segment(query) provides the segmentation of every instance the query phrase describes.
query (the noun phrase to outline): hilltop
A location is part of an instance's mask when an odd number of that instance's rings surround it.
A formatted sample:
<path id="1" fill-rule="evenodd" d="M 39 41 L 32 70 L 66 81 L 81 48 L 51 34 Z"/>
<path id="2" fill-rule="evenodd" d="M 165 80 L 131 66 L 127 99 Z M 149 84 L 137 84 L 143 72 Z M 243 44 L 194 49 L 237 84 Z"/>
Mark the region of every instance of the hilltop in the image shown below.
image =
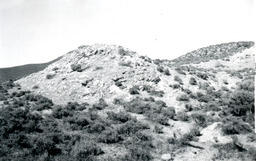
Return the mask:
<path id="1" fill-rule="evenodd" d="M 188 160 L 196 161 L 215 160 L 254 160 L 256 156 L 255 145 L 256 137 L 253 132 L 254 124 L 254 99 L 255 47 L 253 42 L 234 42 L 230 43 L 209 46 L 191 52 L 174 60 L 154 60 L 146 56 L 142 56 L 131 50 L 120 46 L 99 44 L 82 46 L 64 55 L 58 60 L 50 64 L 44 69 L 13 82 L 5 82 L 0 89 L 1 118 L 8 124 L 18 126 L 20 131 L 16 133 L 11 130 L 5 132 L 20 138 L 19 133 L 25 134 L 21 144 L 18 139 L 17 144 L 27 150 L 26 152 L 15 149 L 9 153 L 13 156 L 26 158 L 26 154 L 33 159 L 65 160 L 69 158 L 73 160 L 165 160 L 183 161 Z M 24 121 L 21 125 L 8 120 L 15 114 L 20 113 L 19 117 Z M 8 149 L 8 138 L 2 136 L 4 149 Z M 36 129 L 30 129 L 33 124 L 40 124 Z M 25 139 L 32 136 L 32 142 Z M 31 118 L 35 122 L 30 122 L 26 118 Z M 42 140 L 38 140 L 39 136 L 44 136 Z M 30 156 L 33 152 L 37 152 L 35 156 Z M 41 142 L 44 146 L 40 146 Z"/>

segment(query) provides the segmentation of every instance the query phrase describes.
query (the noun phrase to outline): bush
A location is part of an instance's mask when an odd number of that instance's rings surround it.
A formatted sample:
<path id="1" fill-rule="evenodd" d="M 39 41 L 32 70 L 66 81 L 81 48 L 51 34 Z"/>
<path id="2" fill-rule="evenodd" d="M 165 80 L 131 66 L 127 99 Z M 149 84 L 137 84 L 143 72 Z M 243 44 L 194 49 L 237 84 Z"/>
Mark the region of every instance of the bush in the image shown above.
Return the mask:
<path id="1" fill-rule="evenodd" d="M 156 84 L 157 84 L 162 80 L 158 77 L 155 78 L 151 81 L 154 82 Z"/>
<path id="2" fill-rule="evenodd" d="M 72 111 L 66 108 L 60 106 L 56 106 L 58 107 L 53 108 L 53 112 L 52 115 L 54 118 L 61 119 L 67 117 L 72 117 L 74 115 L 74 111 Z"/>
<path id="3" fill-rule="evenodd" d="M 247 114 L 248 113 L 253 113 L 254 115 L 254 96 L 253 92 L 241 90 L 239 91 L 235 91 L 232 95 L 229 101 L 229 107 L 231 111 L 231 113 L 235 116 L 243 116 Z"/>
<path id="4" fill-rule="evenodd" d="M 181 85 L 179 84 L 174 84 L 170 87 L 174 87 L 172 88 L 175 89 L 181 88 Z"/>
<path id="5" fill-rule="evenodd" d="M 87 159 L 92 156 L 96 156 L 102 154 L 104 154 L 104 151 L 95 143 L 91 141 L 87 140 L 84 140 L 80 142 L 76 142 L 76 143 L 73 148 L 72 150 L 72 154 L 78 159 Z"/>
<path id="6" fill-rule="evenodd" d="M 174 81 L 175 81 L 182 85 L 183 83 L 183 82 L 180 77 L 176 76 L 174 77 Z"/>
<path id="7" fill-rule="evenodd" d="M 185 94 L 183 94 L 179 96 L 175 99 L 178 101 L 189 101 L 189 97 Z"/>
<path id="8" fill-rule="evenodd" d="M 40 87 L 37 85 L 35 85 L 31 88 L 34 89 L 38 89 Z"/>
<path id="9" fill-rule="evenodd" d="M 133 86 L 133 87 L 129 89 L 129 93 L 133 95 L 138 94 L 139 94 L 139 87 L 137 86 Z"/>
<path id="10" fill-rule="evenodd" d="M 186 111 L 192 111 L 193 110 L 193 106 L 189 104 L 185 104 Z"/>
<path id="11" fill-rule="evenodd" d="M 150 90 L 149 93 L 151 95 L 159 97 L 163 97 L 164 93 L 164 91 Z"/>
<path id="12" fill-rule="evenodd" d="M 168 76 L 171 75 L 169 69 L 165 69 L 164 72 L 164 74 Z"/>
<path id="13" fill-rule="evenodd" d="M 105 109 L 108 105 L 107 104 L 103 98 L 100 98 L 98 103 L 93 104 L 93 109 L 101 110 Z"/>
<path id="14" fill-rule="evenodd" d="M 139 131 L 147 129 L 149 129 L 149 126 L 146 124 L 144 124 L 136 120 L 132 119 L 133 120 L 130 120 L 120 126 L 117 130 L 118 134 L 120 134 L 126 136 L 130 136 L 134 134 Z"/>
<path id="15" fill-rule="evenodd" d="M 72 117 L 70 117 L 65 120 L 66 121 L 70 124 L 71 128 L 71 129 L 76 130 L 81 130 L 87 128 L 87 127 L 91 122 L 91 120 L 87 117 L 80 115 L 75 115 Z"/>
<path id="16" fill-rule="evenodd" d="M 188 121 L 189 119 L 189 118 L 186 112 L 180 111 L 176 114 L 175 120 L 176 119 L 182 121 Z"/>
<path id="17" fill-rule="evenodd" d="M 180 74 L 185 75 L 187 74 L 181 69 L 183 68 L 178 67 L 174 69 Z"/>
<path id="18" fill-rule="evenodd" d="M 158 134 L 159 134 L 163 133 L 163 127 L 159 126 L 155 125 L 157 126 L 154 126 L 154 130 L 152 130 Z"/>
<path id="19" fill-rule="evenodd" d="M 112 130 L 114 129 L 108 129 L 106 130 L 105 130 L 99 135 L 98 140 L 101 142 L 109 144 L 116 143 L 123 140 L 121 136 L 117 133 L 117 131 Z"/>
<path id="20" fill-rule="evenodd" d="M 200 79 L 207 80 L 208 79 L 208 75 L 205 73 L 197 73 L 197 75 L 196 73 L 197 77 L 202 78 Z"/>
<path id="21" fill-rule="evenodd" d="M 206 127 L 207 123 L 206 120 L 206 116 L 202 114 L 197 113 L 193 113 L 191 116 L 191 117 L 196 123 L 198 125 L 202 127 Z"/>
<path id="22" fill-rule="evenodd" d="M 47 74 L 46 77 L 46 79 L 53 79 L 55 75 L 56 74 Z"/>
<path id="23" fill-rule="evenodd" d="M 214 99 L 209 95 L 204 95 L 203 93 L 199 92 L 197 92 L 196 95 L 196 99 L 200 102 L 206 102 L 206 103 L 211 101 Z"/>
<path id="24" fill-rule="evenodd" d="M 193 85 L 197 85 L 197 82 L 195 78 L 191 77 L 189 81 L 189 84 Z"/>
<path id="25" fill-rule="evenodd" d="M 157 66 L 157 71 L 160 71 L 158 72 L 163 73 L 164 71 L 164 67 L 162 66 Z"/>
<path id="26" fill-rule="evenodd" d="M 192 91 L 188 89 L 183 89 L 182 87 L 182 91 L 186 93 L 187 94 L 191 94 L 192 92 Z"/>
<path id="27" fill-rule="evenodd" d="M 130 120 L 131 120 L 131 116 L 128 114 L 124 112 L 119 112 L 117 113 L 111 112 L 106 113 L 108 114 L 108 119 L 112 120 L 119 123 L 124 123 Z"/>
<path id="28" fill-rule="evenodd" d="M 151 156 L 152 150 L 152 146 L 153 148 L 152 141 L 152 137 L 141 132 L 137 132 L 132 138 L 131 142 L 128 145 L 129 152 L 127 155 L 126 154 L 122 160 L 129 161 L 139 160 L 140 161 L 148 161 L 153 159 L 152 154 Z"/>
<path id="29" fill-rule="evenodd" d="M 251 127 L 247 124 L 241 121 L 242 120 L 237 120 L 233 119 L 233 120 L 227 122 L 222 125 L 222 130 L 224 134 L 229 135 L 239 134 L 243 134 L 247 133 L 252 132 L 252 131 Z"/>
<path id="30" fill-rule="evenodd" d="M 124 108 L 128 111 L 134 113 L 140 114 L 144 114 L 145 112 L 150 110 L 151 107 L 149 103 L 144 101 L 144 100 L 140 98 L 136 98 L 132 100 L 131 101 L 124 104 Z"/>
<path id="31" fill-rule="evenodd" d="M 254 81 L 252 80 L 245 80 L 247 81 L 242 81 L 244 82 L 240 83 L 238 88 L 241 90 L 249 91 L 253 92 L 254 90 Z"/>
<path id="32" fill-rule="evenodd" d="M 132 67 L 132 62 L 131 61 L 127 61 L 125 62 L 124 60 L 123 62 L 119 62 L 120 67 L 121 66 Z"/>
<path id="33" fill-rule="evenodd" d="M 93 124 L 90 124 L 88 128 L 88 132 L 91 133 L 101 133 L 104 129 L 105 131 L 105 127 L 108 126 L 104 123 L 100 121 L 96 121 L 98 122 L 93 122 Z"/>
<path id="34" fill-rule="evenodd" d="M 196 128 L 191 129 L 188 133 L 184 134 L 179 140 L 178 138 L 178 144 L 182 145 L 186 145 L 189 144 L 190 141 L 196 140 L 196 137 L 199 136 L 200 136 L 200 130 L 199 132 L 198 128 L 194 127 Z"/>
<path id="35" fill-rule="evenodd" d="M 71 70 L 73 71 L 82 72 L 83 71 L 80 64 L 71 64 Z"/>

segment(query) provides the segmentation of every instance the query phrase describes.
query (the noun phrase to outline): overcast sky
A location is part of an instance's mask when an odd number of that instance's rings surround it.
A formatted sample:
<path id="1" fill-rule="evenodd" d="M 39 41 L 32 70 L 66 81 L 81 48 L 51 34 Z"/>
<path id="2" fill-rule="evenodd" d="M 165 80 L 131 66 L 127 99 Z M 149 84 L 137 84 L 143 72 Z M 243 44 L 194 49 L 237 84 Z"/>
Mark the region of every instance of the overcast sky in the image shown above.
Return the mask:
<path id="1" fill-rule="evenodd" d="M 0 0 L 0 67 L 5 67 L 31 63 L 47 62 L 76 48 L 81 45 L 98 43 L 115 44 L 121 45 L 135 51 L 143 55 L 147 55 L 153 58 L 161 58 L 172 59 L 192 50 L 205 46 L 218 43 L 243 40 L 251 40 L 255 41 L 256 37 L 255 32 L 256 27 L 255 4 L 254 0 Z"/>

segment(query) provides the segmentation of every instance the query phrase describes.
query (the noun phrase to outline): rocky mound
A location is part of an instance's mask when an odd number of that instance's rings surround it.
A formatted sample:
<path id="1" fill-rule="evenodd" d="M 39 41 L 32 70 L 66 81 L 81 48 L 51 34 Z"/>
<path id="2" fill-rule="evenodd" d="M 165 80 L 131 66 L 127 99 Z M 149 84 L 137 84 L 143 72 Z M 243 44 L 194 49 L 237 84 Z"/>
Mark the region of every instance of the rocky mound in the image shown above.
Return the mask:
<path id="1" fill-rule="evenodd" d="M 192 160 L 237 160 L 255 160 L 256 156 L 255 145 L 256 137 L 252 130 L 254 126 L 254 103 L 255 47 L 250 47 L 244 43 L 240 42 L 211 47 L 217 50 L 209 55 L 217 54 L 218 58 L 202 58 L 200 54 L 202 50 L 198 50 L 198 56 L 195 51 L 192 56 L 202 59 L 198 62 L 183 63 L 184 59 L 173 60 L 179 65 L 171 65 L 168 61 L 154 60 L 122 47 L 113 45 L 103 45 L 81 46 L 77 49 L 66 54 L 62 58 L 38 73 L 34 73 L 15 82 L 6 83 L 2 85 L 3 90 L 0 90 L 0 104 L 5 110 L 10 106 L 14 111 L 2 111 L 3 122 L 7 122 L 4 127 L 10 122 L 8 118 L 14 115 L 18 109 L 22 110 L 27 109 L 30 113 L 42 116 L 39 121 L 45 133 L 39 133 L 39 136 L 49 133 L 48 124 L 43 120 L 48 118 L 48 122 L 55 122 L 50 127 L 55 126 L 59 133 L 70 136 L 77 135 L 83 139 L 67 140 L 63 137 L 55 144 L 56 139 L 51 140 L 49 144 L 58 146 L 50 146 L 47 153 L 43 150 L 38 155 L 42 158 L 65 158 L 64 154 L 77 159 L 90 159 L 91 155 L 96 160 L 171 160 L 179 161 Z M 21 112 L 25 116 L 19 115 L 25 122 L 25 129 L 30 126 L 25 114 Z M 44 141 L 35 139 L 38 133 L 32 135 L 38 147 Z M 67 144 L 72 145 L 68 151 L 64 148 Z M 16 124 L 17 121 L 11 122 L 16 119 L 12 117 L 10 124 Z M 226 54 L 215 53 L 224 49 Z M 9 144 L 5 141 L 4 146 Z M 60 149 L 57 153 L 55 148 Z M 25 132 L 26 136 L 31 134 Z M 16 156 L 15 150 L 12 154 Z M 23 128 L 18 128 L 23 132 Z M 23 92 L 28 90 L 32 92 Z"/>

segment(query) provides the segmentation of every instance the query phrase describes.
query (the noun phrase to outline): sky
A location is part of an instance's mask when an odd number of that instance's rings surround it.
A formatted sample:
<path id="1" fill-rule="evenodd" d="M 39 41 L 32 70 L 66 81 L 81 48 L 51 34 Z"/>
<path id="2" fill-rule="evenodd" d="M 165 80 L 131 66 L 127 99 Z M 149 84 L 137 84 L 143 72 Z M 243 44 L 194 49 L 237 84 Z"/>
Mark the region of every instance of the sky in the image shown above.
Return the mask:
<path id="1" fill-rule="evenodd" d="M 250 40 L 255 41 L 256 37 L 255 30 L 256 14 L 255 16 L 256 9 L 254 0 L 0 0 L 0 68 L 14 66 L 31 63 L 40 63 L 52 60 L 76 48 L 81 45 L 89 45 L 97 43 L 120 45 L 137 52 L 141 55 L 146 55 L 152 58 L 173 59 L 195 49 L 209 45 L 233 41 L 243 41 Z"/>

